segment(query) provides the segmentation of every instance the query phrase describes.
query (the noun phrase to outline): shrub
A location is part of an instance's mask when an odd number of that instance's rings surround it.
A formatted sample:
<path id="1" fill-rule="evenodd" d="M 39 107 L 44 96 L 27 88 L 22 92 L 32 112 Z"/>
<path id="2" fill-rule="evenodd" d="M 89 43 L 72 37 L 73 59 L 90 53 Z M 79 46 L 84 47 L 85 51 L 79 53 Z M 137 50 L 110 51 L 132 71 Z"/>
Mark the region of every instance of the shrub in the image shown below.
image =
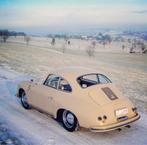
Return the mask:
<path id="1" fill-rule="evenodd" d="M 87 54 L 91 57 L 92 55 L 93 57 L 95 52 L 96 42 L 94 41 L 92 41 L 91 45 L 89 47 L 88 46 L 86 50 Z"/>
<path id="2" fill-rule="evenodd" d="M 54 46 L 55 44 L 55 38 L 52 38 L 51 45 Z"/>
<path id="3" fill-rule="evenodd" d="M 24 40 L 26 43 L 26 45 L 29 45 L 30 40 L 31 42 L 31 37 L 29 36 L 24 36 Z"/>
<path id="4" fill-rule="evenodd" d="M 0 30 L 0 34 L 1 38 L 2 39 L 5 44 L 6 42 L 9 37 L 9 31 L 7 30 Z"/>

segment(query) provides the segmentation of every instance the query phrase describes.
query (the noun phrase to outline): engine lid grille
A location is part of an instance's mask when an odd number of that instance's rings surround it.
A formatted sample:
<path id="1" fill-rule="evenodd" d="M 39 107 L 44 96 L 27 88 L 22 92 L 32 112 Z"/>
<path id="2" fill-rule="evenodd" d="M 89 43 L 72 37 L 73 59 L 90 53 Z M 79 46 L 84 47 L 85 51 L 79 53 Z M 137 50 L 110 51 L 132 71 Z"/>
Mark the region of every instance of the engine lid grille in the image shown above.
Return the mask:
<path id="1" fill-rule="evenodd" d="M 103 90 L 103 91 L 110 100 L 114 100 L 118 99 L 118 98 L 110 88 L 106 87 L 105 87 L 101 89 Z"/>

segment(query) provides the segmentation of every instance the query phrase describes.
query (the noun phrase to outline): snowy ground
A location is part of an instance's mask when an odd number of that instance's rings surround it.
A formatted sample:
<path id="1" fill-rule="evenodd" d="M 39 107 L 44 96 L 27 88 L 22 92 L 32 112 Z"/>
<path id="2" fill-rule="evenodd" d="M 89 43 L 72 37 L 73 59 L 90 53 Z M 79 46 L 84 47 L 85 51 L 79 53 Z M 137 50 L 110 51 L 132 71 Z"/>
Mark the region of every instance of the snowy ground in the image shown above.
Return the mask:
<path id="1" fill-rule="evenodd" d="M 70 48 L 72 50 L 67 50 L 64 54 L 56 49 L 51 48 L 45 44 L 44 39 L 42 40 L 33 41 L 31 45 L 27 46 L 24 44 L 18 38 L 15 40 L 19 42 L 11 42 L 4 44 L 0 44 L 0 124 L 4 125 L 8 130 L 8 134 L 10 131 L 12 138 L 18 138 L 21 144 L 28 145 L 34 144 L 37 145 L 71 145 L 75 144 L 82 145 L 141 145 L 147 145 L 147 63 L 147 59 L 146 55 L 136 54 L 114 53 L 110 53 L 110 49 L 108 52 L 96 53 L 94 58 L 89 58 L 85 53 L 80 47 L 83 47 L 83 42 L 78 43 L 79 46 L 76 46 L 76 49 Z M 106 133 L 93 133 L 85 129 L 83 129 L 77 132 L 70 133 L 63 129 L 62 126 L 49 116 L 47 116 L 35 110 L 27 110 L 23 109 L 18 98 L 15 97 L 17 86 L 21 81 L 26 80 L 30 80 L 30 78 L 35 78 L 39 81 L 41 81 L 37 78 L 45 78 L 51 68 L 66 66 L 72 66 L 82 66 L 94 68 L 110 77 L 113 81 L 123 93 L 127 97 L 129 97 L 135 104 L 139 109 L 141 115 L 141 119 L 133 124 L 130 129 L 124 128 L 121 132 L 115 131 L 110 132 Z M 39 46 L 33 46 L 34 44 Z M 0 130 L 0 135 L 2 133 Z"/>
<path id="2" fill-rule="evenodd" d="M 73 145 L 77 144 L 84 145 L 115 145 L 113 144 L 120 145 L 147 145 L 147 116 L 145 113 L 141 113 L 141 119 L 132 125 L 131 129 L 125 128 L 120 132 L 116 131 L 105 133 L 93 133 L 83 128 L 81 131 L 70 133 L 63 129 L 60 124 L 59 124 L 53 119 L 49 116 L 47 116 L 35 110 L 27 110 L 23 109 L 19 101 L 15 96 L 17 85 L 22 79 L 29 79 L 29 77 L 11 70 L 8 68 L 0 68 L 0 120 L 4 122 L 9 127 L 16 137 L 17 137 L 25 144 L 48 145 Z"/>

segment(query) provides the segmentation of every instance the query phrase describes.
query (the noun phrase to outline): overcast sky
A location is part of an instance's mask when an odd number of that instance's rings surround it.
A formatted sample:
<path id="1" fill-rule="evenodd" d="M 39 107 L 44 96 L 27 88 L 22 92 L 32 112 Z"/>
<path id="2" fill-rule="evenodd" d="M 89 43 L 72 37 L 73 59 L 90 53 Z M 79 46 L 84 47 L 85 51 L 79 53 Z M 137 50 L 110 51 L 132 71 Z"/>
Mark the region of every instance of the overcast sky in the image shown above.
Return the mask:
<path id="1" fill-rule="evenodd" d="M 0 29 L 7 29 L 19 31 L 23 31 L 36 34 L 43 33 L 53 33 L 53 32 L 57 33 L 75 32 L 94 31 L 99 28 L 125 28 L 129 29 L 138 28 L 147 28 L 147 0 L 0 0 Z"/>

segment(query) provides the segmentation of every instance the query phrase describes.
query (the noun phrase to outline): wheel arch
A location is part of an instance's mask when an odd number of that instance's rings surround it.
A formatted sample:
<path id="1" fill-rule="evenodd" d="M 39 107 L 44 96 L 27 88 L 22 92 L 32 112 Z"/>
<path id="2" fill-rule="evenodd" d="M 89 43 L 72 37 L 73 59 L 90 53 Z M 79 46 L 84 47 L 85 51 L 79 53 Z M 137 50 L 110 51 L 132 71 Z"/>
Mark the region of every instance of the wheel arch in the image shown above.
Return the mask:
<path id="1" fill-rule="evenodd" d="M 25 92 L 26 91 L 22 88 L 19 88 L 18 91 L 18 97 L 20 98 L 21 93 Z"/>
<path id="2" fill-rule="evenodd" d="M 30 82 L 29 82 L 25 81 L 27 82 L 22 82 L 22 83 L 18 85 L 17 94 L 18 97 L 20 97 L 21 90 L 22 91 L 23 91 L 27 94 L 28 93 L 28 89 L 30 85 Z"/>
<path id="3" fill-rule="evenodd" d="M 61 116 L 64 110 L 70 111 L 76 118 L 78 122 L 79 126 L 80 124 L 77 116 L 72 110 L 63 108 L 58 108 L 54 117 L 59 121 L 61 121 L 61 117 L 63 116 Z"/>
<path id="4" fill-rule="evenodd" d="M 58 121 L 61 121 L 61 117 L 63 116 L 61 116 L 64 110 L 67 110 L 63 108 L 59 108 L 56 112 L 55 117 Z"/>

